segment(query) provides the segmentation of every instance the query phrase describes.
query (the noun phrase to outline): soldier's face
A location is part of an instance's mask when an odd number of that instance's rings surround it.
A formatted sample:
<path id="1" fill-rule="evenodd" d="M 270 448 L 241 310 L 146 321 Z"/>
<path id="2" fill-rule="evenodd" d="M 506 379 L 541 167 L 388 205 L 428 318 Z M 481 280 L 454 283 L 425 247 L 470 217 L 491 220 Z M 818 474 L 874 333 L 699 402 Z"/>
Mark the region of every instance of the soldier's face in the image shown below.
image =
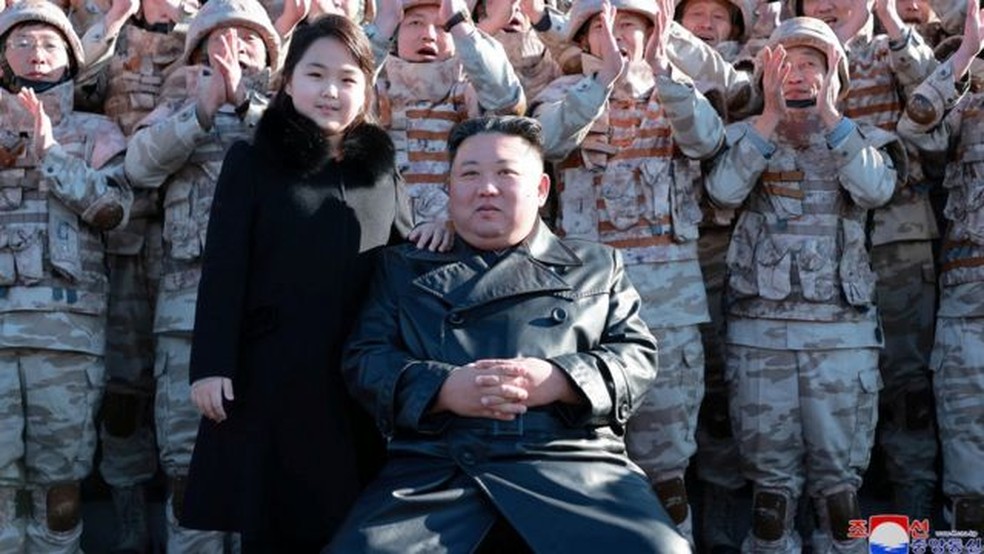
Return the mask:
<path id="1" fill-rule="evenodd" d="M 790 73 L 783 85 L 783 92 L 785 100 L 816 100 L 826 75 L 826 58 L 824 54 L 813 48 L 802 46 L 795 46 L 787 49 L 786 61 L 790 66 Z"/>
<path id="2" fill-rule="evenodd" d="M 366 77 L 352 53 L 338 40 L 331 38 L 320 38 L 310 45 L 295 67 L 284 91 L 291 96 L 295 110 L 312 120 L 329 136 L 341 134 L 363 111 L 366 102 L 367 86 Z"/>
<path id="3" fill-rule="evenodd" d="M 928 0 L 898 0 L 896 5 L 899 15 L 905 23 L 918 25 L 925 23 L 930 19 L 931 7 Z"/>
<path id="4" fill-rule="evenodd" d="M 487 18 L 489 13 L 504 11 L 508 10 L 511 14 L 508 22 L 501 30 L 512 33 L 525 31 L 530 28 L 530 23 L 527 17 L 523 13 L 521 9 L 519 0 L 483 0 L 485 8 L 485 14 L 482 19 Z"/>
<path id="5" fill-rule="evenodd" d="M 261 36 L 255 31 L 246 27 L 231 26 L 218 28 L 210 33 L 207 40 L 206 47 L 209 54 L 216 54 L 221 51 L 221 37 L 225 35 L 238 56 L 239 64 L 246 74 L 266 68 L 267 62 L 266 46 Z"/>
<path id="6" fill-rule="evenodd" d="M 8 35 L 4 47 L 4 54 L 8 65 L 15 76 L 29 80 L 52 83 L 59 82 L 64 76 L 69 67 L 69 58 L 68 47 L 62 36 L 54 27 L 43 24 L 28 24 L 15 27 Z"/>
<path id="7" fill-rule="evenodd" d="M 735 30 L 732 22 L 730 6 L 721 0 L 689 0 L 686 4 L 681 19 L 681 24 L 699 38 L 711 46 L 715 46 L 719 43 L 731 39 Z"/>
<path id="8" fill-rule="evenodd" d="M 354 21 L 357 19 L 360 6 L 358 1 L 348 0 L 316 0 L 312 2 L 311 12 L 308 17 L 309 20 L 321 15 L 328 14 L 333 14 L 342 15 Z"/>
<path id="9" fill-rule="evenodd" d="M 546 201 L 549 188 L 549 179 L 543 172 L 542 160 L 534 148 L 521 137 L 496 133 L 481 133 L 465 139 L 459 146 L 450 171 L 449 198 L 449 214 L 460 237 L 474 247 L 485 250 L 498 250 L 516 245 L 529 235 L 539 217 L 539 210 Z"/>
<path id="10" fill-rule="evenodd" d="M 618 11 L 614 22 L 613 33 L 620 52 L 627 61 L 639 61 L 643 59 L 647 38 L 652 29 L 652 23 L 643 15 L 627 11 Z M 600 15 L 595 15 L 589 23 L 588 40 L 589 51 L 592 55 L 599 56 L 602 50 L 601 45 L 604 38 L 605 30 L 601 22 Z"/>
<path id="11" fill-rule="evenodd" d="M 143 15 L 145 21 L 151 24 L 167 22 L 177 22 L 180 18 L 180 11 L 182 0 L 141 0 L 140 5 Z"/>
<path id="12" fill-rule="evenodd" d="M 440 27 L 444 23 L 439 20 L 439 7 L 432 5 L 425 5 L 413 8 L 405 13 L 404 18 L 400 25 L 397 37 L 397 53 L 401 59 L 411 62 L 422 62 L 443 61 L 451 57 L 454 53 L 453 43 L 449 34 Z"/>
<path id="13" fill-rule="evenodd" d="M 839 26 L 848 22 L 854 10 L 868 10 L 867 5 L 862 0 L 802 0 L 803 11 L 805 16 L 817 18 L 823 21 L 836 31 Z"/>

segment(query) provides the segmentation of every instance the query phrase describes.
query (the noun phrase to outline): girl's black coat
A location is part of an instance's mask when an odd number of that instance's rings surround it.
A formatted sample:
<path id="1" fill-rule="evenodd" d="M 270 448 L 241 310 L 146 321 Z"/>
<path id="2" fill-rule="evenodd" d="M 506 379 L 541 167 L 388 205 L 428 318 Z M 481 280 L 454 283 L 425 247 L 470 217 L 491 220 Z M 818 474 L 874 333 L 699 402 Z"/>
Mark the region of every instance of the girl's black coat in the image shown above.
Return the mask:
<path id="1" fill-rule="evenodd" d="M 235 399 L 226 403 L 227 420 L 217 424 L 203 418 L 191 466 L 181 521 L 185 527 L 292 536 L 301 541 L 326 543 L 382 456 L 381 443 L 370 421 L 351 403 L 338 370 L 340 350 L 369 283 L 377 249 L 408 232 L 409 213 L 399 187 L 392 142 L 381 128 L 363 124 L 352 130 L 344 141 L 342 161 L 329 159 L 326 140 L 311 121 L 298 115 L 289 103 L 271 105 L 259 124 L 254 144 L 236 143 L 225 158 L 210 216 L 190 367 L 191 381 L 214 375 L 233 379 Z"/>

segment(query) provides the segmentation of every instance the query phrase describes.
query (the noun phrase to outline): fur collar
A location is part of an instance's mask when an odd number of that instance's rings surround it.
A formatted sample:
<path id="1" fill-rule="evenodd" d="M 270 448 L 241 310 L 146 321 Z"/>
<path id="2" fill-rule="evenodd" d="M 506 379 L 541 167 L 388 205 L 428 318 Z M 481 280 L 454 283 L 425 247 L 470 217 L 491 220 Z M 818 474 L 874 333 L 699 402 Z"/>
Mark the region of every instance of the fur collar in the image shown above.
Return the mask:
<path id="1" fill-rule="evenodd" d="M 320 171 L 330 162 L 328 140 L 314 122 L 298 113 L 287 96 L 283 101 L 273 101 L 260 120 L 255 137 L 255 145 L 290 173 L 303 177 L 308 177 Z M 385 174 L 395 173 L 395 146 L 386 131 L 376 125 L 363 123 L 348 131 L 343 141 L 343 154 L 342 163 L 359 171 L 367 171 L 373 182 Z"/>

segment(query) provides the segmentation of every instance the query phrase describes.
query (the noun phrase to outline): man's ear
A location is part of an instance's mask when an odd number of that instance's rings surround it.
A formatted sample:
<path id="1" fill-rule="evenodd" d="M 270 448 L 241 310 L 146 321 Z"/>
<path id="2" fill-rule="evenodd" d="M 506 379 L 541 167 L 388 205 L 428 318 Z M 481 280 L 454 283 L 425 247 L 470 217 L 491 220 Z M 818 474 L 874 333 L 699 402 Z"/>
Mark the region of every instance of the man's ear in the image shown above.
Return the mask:
<path id="1" fill-rule="evenodd" d="M 548 198 L 551 183 L 548 175 L 545 173 L 541 175 L 540 180 L 538 184 L 538 203 L 540 207 L 544 206 Z"/>

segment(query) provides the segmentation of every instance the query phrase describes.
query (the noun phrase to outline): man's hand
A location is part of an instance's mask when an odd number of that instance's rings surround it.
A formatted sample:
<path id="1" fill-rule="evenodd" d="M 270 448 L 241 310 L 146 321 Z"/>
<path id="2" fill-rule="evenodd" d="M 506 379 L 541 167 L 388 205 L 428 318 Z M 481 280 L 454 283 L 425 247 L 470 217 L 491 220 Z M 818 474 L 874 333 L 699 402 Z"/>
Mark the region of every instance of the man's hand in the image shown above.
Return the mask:
<path id="1" fill-rule="evenodd" d="M 950 58 L 953 68 L 954 79 L 960 80 L 968 71 L 974 58 L 979 54 L 984 46 L 984 23 L 982 19 L 984 15 L 984 9 L 980 9 L 976 0 L 967 0 L 965 23 L 962 41 L 958 49 Z"/>
<path id="2" fill-rule="evenodd" d="M 393 37 L 404 16 L 403 5 L 402 0 L 378 0 L 377 5 L 377 12 L 374 22 L 381 38 L 388 40 Z"/>
<path id="3" fill-rule="evenodd" d="M 191 388 L 191 399 L 196 408 L 206 417 L 219 424 L 227 418 L 223 405 L 223 399 L 230 401 L 234 400 L 233 385 L 231 379 L 223 377 L 209 377 L 195 381 Z"/>
<path id="4" fill-rule="evenodd" d="M 830 131 L 841 121 L 842 116 L 837 107 L 838 98 L 841 88 L 841 84 L 838 70 L 841 59 L 841 54 L 835 49 L 831 47 L 828 59 L 828 67 L 826 76 L 818 94 L 817 103 L 818 112 L 827 130 Z"/>
<path id="5" fill-rule="evenodd" d="M 285 0 L 283 10 L 281 14 L 274 23 L 275 28 L 282 38 L 290 36 L 297 24 L 308 16 L 312 8 L 312 0 Z"/>
<path id="6" fill-rule="evenodd" d="M 478 383 L 485 386 L 501 385 L 511 387 L 518 387 L 526 392 L 527 397 L 521 402 L 529 408 L 560 402 L 575 404 L 579 402 L 580 398 L 573 388 L 563 371 L 548 361 L 538 358 L 521 357 L 508 359 L 485 359 L 474 362 L 474 367 L 480 371 Z M 498 399 L 492 399 L 486 402 L 492 402 Z"/>
<path id="7" fill-rule="evenodd" d="M 52 123 L 49 116 L 45 112 L 43 104 L 37 97 L 32 88 L 23 88 L 18 94 L 18 99 L 21 104 L 30 114 L 33 118 L 34 122 L 34 146 L 36 155 L 38 159 L 42 158 L 47 150 L 53 146 L 56 142 L 53 136 L 53 130 Z"/>
<path id="8" fill-rule="evenodd" d="M 544 0 L 520 0 L 520 8 L 531 24 L 535 24 L 541 21 L 546 11 L 546 4 Z"/>
<path id="9" fill-rule="evenodd" d="M 651 35 L 648 40 L 645 51 L 645 58 L 651 67 L 655 75 L 669 75 L 670 65 L 667 49 L 670 27 L 674 10 L 674 0 L 657 0 L 657 10 Z"/>
<path id="10" fill-rule="evenodd" d="M 763 112 L 755 121 L 754 126 L 757 132 L 767 140 L 771 140 L 777 126 L 785 118 L 787 109 L 785 97 L 783 91 L 783 85 L 788 78 L 791 70 L 790 64 L 786 62 L 786 53 L 783 45 L 777 45 L 773 48 L 768 46 L 764 47 L 761 53 L 763 101 Z"/>
<path id="11" fill-rule="evenodd" d="M 906 27 L 898 12 L 896 0 L 875 0 L 874 11 L 885 30 L 890 40 L 896 41 L 901 39 L 904 31 Z"/>
<path id="12" fill-rule="evenodd" d="M 105 13 L 104 22 L 106 36 L 114 36 L 118 35 L 124 23 L 137 13 L 141 8 L 140 0 L 113 0 L 109 10 Z"/>
<path id="13" fill-rule="evenodd" d="M 601 49 L 600 56 L 602 64 L 597 76 L 600 83 L 607 88 L 613 84 L 621 75 L 624 70 L 626 63 L 620 52 L 613 31 L 615 18 L 618 13 L 608 0 L 604 0 L 600 16 L 605 35 L 601 43 Z"/>
<path id="14" fill-rule="evenodd" d="M 480 369 L 474 363 L 456 368 L 450 373 L 442 385 L 432 411 L 437 412 L 449 411 L 462 417 L 488 418 L 506 421 L 514 420 L 517 414 L 525 413 L 527 408 L 523 403 L 529 396 L 525 389 L 500 376 L 494 371 Z"/>
<path id="15" fill-rule="evenodd" d="M 226 88 L 226 102 L 238 108 L 246 99 L 246 93 L 242 78 L 242 68 L 239 63 L 239 37 L 231 33 L 224 33 L 220 38 L 220 46 L 217 53 L 209 55 L 210 64 L 221 76 Z"/>
<path id="16" fill-rule="evenodd" d="M 500 31 L 509 24 L 513 17 L 514 9 L 520 0 L 488 0 L 485 2 L 486 10 L 486 17 L 477 26 L 489 35 L 494 35 Z"/>
<path id="17" fill-rule="evenodd" d="M 456 13 L 463 12 L 467 14 L 472 14 L 468 6 L 466 0 L 441 0 L 438 18 L 439 23 L 443 25 L 446 22 Z M 470 17 L 463 22 L 453 27 L 449 32 L 456 37 L 462 37 L 470 33 L 473 27 Z"/>

